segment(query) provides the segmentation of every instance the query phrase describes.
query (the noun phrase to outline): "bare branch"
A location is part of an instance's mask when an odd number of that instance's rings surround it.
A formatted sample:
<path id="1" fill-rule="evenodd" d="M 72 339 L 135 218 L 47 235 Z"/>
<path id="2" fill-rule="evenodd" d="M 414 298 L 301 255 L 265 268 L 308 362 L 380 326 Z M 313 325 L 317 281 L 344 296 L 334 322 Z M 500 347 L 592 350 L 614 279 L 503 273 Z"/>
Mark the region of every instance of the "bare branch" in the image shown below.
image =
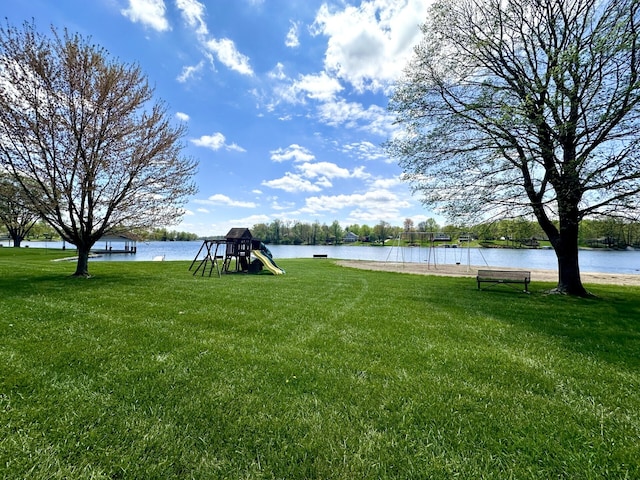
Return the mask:
<path id="1" fill-rule="evenodd" d="M 39 33 L 33 24 L 25 24 L 22 30 L 9 26 L 0 29 L 0 163 L 17 178 L 24 178 L 37 188 L 22 188 L 38 212 L 65 240 L 77 246 L 83 256 L 104 233 L 171 224 L 179 219 L 188 196 L 194 193 L 195 187 L 191 180 L 197 162 L 181 155 L 184 128 L 170 124 L 165 104 L 153 100 L 153 91 L 139 67 L 110 60 L 106 52 L 79 35 L 52 30 L 50 37 Z M 86 265 L 79 264 L 77 274 L 87 274 Z"/>

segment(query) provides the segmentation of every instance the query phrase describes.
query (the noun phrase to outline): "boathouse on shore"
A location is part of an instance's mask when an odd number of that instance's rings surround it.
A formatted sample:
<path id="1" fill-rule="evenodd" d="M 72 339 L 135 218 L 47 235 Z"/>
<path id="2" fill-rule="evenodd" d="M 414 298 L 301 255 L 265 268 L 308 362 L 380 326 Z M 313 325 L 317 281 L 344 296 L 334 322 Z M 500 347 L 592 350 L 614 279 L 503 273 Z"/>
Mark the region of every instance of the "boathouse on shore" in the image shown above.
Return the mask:
<path id="1" fill-rule="evenodd" d="M 101 254 L 135 254 L 137 251 L 137 238 L 131 234 L 108 234 L 110 235 L 105 235 L 99 239 L 91 250 L 92 253 Z"/>

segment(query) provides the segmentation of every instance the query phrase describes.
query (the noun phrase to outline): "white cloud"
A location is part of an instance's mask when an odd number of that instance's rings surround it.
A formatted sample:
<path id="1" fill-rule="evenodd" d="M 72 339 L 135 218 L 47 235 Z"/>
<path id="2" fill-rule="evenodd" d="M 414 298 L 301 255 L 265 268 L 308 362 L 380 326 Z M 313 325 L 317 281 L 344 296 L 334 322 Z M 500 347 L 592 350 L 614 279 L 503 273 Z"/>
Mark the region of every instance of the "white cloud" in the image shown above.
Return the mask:
<path id="1" fill-rule="evenodd" d="M 185 113 L 181 112 L 177 112 L 176 115 L 176 117 L 180 120 L 184 122 L 188 122 L 190 119 L 189 115 Z"/>
<path id="2" fill-rule="evenodd" d="M 321 121 L 326 124 L 332 126 L 363 130 L 376 135 L 388 137 L 393 129 L 393 118 L 385 109 L 377 105 L 371 105 L 365 109 L 362 104 L 354 102 L 347 102 L 343 99 L 335 102 L 326 103 L 319 105 L 318 109 Z"/>
<path id="3" fill-rule="evenodd" d="M 391 207 L 390 208 L 380 209 L 379 208 L 375 209 L 357 208 L 349 213 L 349 219 L 352 219 L 352 223 L 359 223 L 376 224 L 382 220 L 386 221 L 393 225 L 400 225 L 405 217 L 400 215 L 399 209 Z"/>
<path id="4" fill-rule="evenodd" d="M 195 210 L 199 213 L 207 214 L 211 212 L 208 209 L 204 208 L 198 208 Z"/>
<path id="5" fill-rule="evenodd" d="M 299 47 L 300 43 L 298 35 L 299 24 L 296 22 L 292 22 L 289 30 L 287 33 L 285 40 L 285 44 L 287 47 L 294 48 Z"/>
<path id="6" fill-rule="evenodd" d="M 372 161 L 373 160 L 385 159 L 385 162 L 389 160 L 383 149 L 376 145 L 368 141 L 362 141 L 360 142 L 355 142 L 341 146 L 342 151 L 360 159 Z"/>
<path id="7" fill-rule="evenodd" d="M 197 0 L 176 0 L 176 5 L 181 12 L 182 17 L 188 26 L 193 29 L 200 44 L 207 52 L 208 59 L 214 61 L 209 54 L 214 54 L 217 59 L 228 68 L 237 72 L 243 75 L 253 75 L 253 71 L 250 65 L 249 58 L 238 51 L 233 40 L 226 38 L 209 38 L 209 30 L 205 21 L 206 11 L 205 5 Z M 179 78 L 189 78 L 190 71 L 184 70 Z"/>
<path id="8" fill-rule="evenodd" d="M 289 210 L 294 207 L 295 207 L 295 203 L 293 202 L 286 202 L 282 203 L 278 202 L 276 197 L 276 199 L 270 205 L 273 210 L 280 211 Z"/>
<path id="9" fill-rule="evenodd" d="M 315 156 L 307 149 L 297 144 L 292 144 L 285 148 L 280 148 L 270 152 L 272 161 L 277 162 L 281 162 L 293 160 L 295 162 L 308 162 L 314 160 Z"/>
<path id="10" fill-rule="evenodd" d="M 330 196 L 326 195 L 310 197 L 306 199 L 305 206 L 303 210 L 308 213 L 331 212 L 337 212 L 344 208 L 355 206 L 370 211 L 375 212 L 379 215 L 383 213 L 393 212 L 397 211 L 401 208 L 409 207 L 410 203 L 402 200 L 395 194 L 387 190 L 381 189 L 376 190 L 372 190 L 362 194 L 338 195 Z"/>
<path id="11" fill-rule="evenodd" d="M 283 80 L 287 78 L 286 74 L 284 72 L 284 66 L 282 63 L 278 62 L 274 68 L 266 75 L 270 78 L 278 80 Z"/>
<path id="12" fill-rule="evenodd" d="M 308 99 L 324 102 L 332 101 L 343 88 L 340 83 L 336 78 L 329 76 L 325 71 L 318 74 L 301 75 L 289 85 L 276 88 L 276 94 L 283 100 L 290 103 L 303 103 Z"/>
<path id="13" fill-rule="evenodd" d="M 263 223 L 267 223 L 272 219 L 267 215 L 261 214 L 257 214 L 241 218 L 233 219 L 222 221 L 208 225 L 203 235 L 225 235 L 231 228 L 244 227 L 250 227 L 256 224 Z"/>
<path id="14" fill-rule="evenodd" d="M 334 185 L 333 184 L 329 178 L 325 176 L 321 176 L 315 183 L 315 185 L 316 185 L 323 188 L 330 188 Z"/>
<path id="15" fill-rule="evenodd" d="M 371 176 L 364 171 L 364 167 L 358 167 L 351 172 L 347 169 L 330 162 L 304 162 L 295 164 L 296 173 L 286 172 L 284 177 L 277 179 L 263 182 L 262 184 L 269 187 L 277 189 L 281 189 L 291 193 L 302 192 L 316 192 L 333 186 L 332 179 L 338 178 L 341 179 L 354 178 L 365 179 Z"/>
<path id="16" fill-rule="evenodd" d="M 271 218 L 267 215 L 261 214 L 257 214 L 238 219 L 231 221 L 236 225 L 234 226 L 241 225 L 247 225 L 252 226 L 258 223 L 264 223 L 268 222 Z"/>
<path id="17" fill-rule="evenodd" d="M 176 0 L 176 5 L 181 12 L 183 18 L 190 27 L 195 29 L 196 34 L 201 37 L 208 35 L 208 29 L 204 19 L 205 15 L 205 6 L 196 0 Z"/>
<path id="18" fill-rule="evenodd" d="M 371 177 L 371 175 L 365 171 L 365 167 L 363 166 L 359 166 L 354 169 L 350 177 L 362 179 L 367 179 Z"/>
<path id="19" fill-rule="evenodd" d="M 294 83 L 293 87 L 294 91 L 302 92 L 308 98 L 320 101 L 329 101 L 335 98 L 337 93 L 343 90 L 343 89 L 338 80 L 328 75 L 324 72 L 319 73 L 321 74 L 313 75 L 303 75 Z"/>
<path id="20" fill-rule="evenodd" d="M 327 195 L 315 196 L 307 198 L 304 207 L 300 209 L 299 213 L 314 217 L 337 214 L 344 210 L 348 210 L 345 219 L 345 223 L 376 223 L 382 220 L 395 224 L 401 223 L 407 215 L 401 213 L 403 209 L 412 205 L 394 193 L 384 189 L 373 190 L 363 193 L 356 193 L 348 195 Z"/>
<path id="21" fill-rule="evenodd" d="M 244 75 L 253 75 L 253 71 L 250 65 L 248 57 L 239 52 L 236 48 L 235 44 L 232 40 L 227 38 L 219 39 L 209 39 L 205 44 L 206 48 L 214 53 L 220 62 L 232 70 Z"/>
<path id="22" fill-rule="evenodd" d="M 225 136 L 221 132 L 217 132 L 212 135 L 205 135 L 190 141 L 196 146 L 208 148 L 215 151 L 222 149 L 232 151 L 245 152 L 246 150 L 234 143 L 227 145 Z"/>
<path id="23" fill-rule="evenodd" d="M 333 9 L 326 4 L 322 5 L 316 15 L 313 33 L 328 36 L 327 48 L 325 55 L 325 70 L 352 84 L 358 91 L 371 90 L 385 90 L 396 80 L 412 53 L 421 36 L 419 26 L 426 18 L 430 1 L 420 0 L 393 1 L 387 0 L 363 0 L 358 7 L 350 5 L 341 10 Z"/>
<path id="24" fill-rule="evenodd" d="M 267 186 L 271 188 L 284 190 L 290 193 L 307 192 L 316 192 L 321 191 L 320 187 L 303 178 L 299 175 L 288 172 L 286 172 L 284 177 L 277 179 L 262 182 L 262 185 Z"/>
<path id="25" fill-rule="evenodd" d="M 305 163 L 300 165 L 296 165 L 296 169 L 302 172 L 304 177 L 313 179 L 317 177 L 336 178 L 348 178 L 352 176 L 348 169 L 343 168 L 333 163 L 327 162 L 320 162 L 316 163 Z"/>
<path id="26" fill-rule="evenodd" d="M 185 83 L 186 82 L 197 74 L 201 71 L 204 65 L 203 60 L 194 66 L 187 66 L 183 67 L 181 74 L 177 77 L 177 81 L 181 83 Z"/>
<path id="27" fill-rule="evenodd" d="M 215 194 L 204 200 L 196 200 L 196 203 L 211 205 L 219 205 L 235 207 L 250 208 L 255 208 L 257 205 L 253 202 L 240 201 L 232 199 L 226 195 L 222 194 Z"/>
<path id="28" fill-rule="evenodd" d="M 161 32 L 170 30 L 169 23 L 165 16 L 166 8 L 163 0 L 129 0 L 129 7 L 121 10 L 121 13 L 131 21 L 135 23 L 140 23 L 145 26 Z"/>
<path id="29" fill-rule="evenodd" d="M 378 179 L 374 180 L 371 185 L 372 189 L 387 189 L 403 184 L 402 180 L 398 177 L 394 177 L 390 178 L 386 178 Z"/>

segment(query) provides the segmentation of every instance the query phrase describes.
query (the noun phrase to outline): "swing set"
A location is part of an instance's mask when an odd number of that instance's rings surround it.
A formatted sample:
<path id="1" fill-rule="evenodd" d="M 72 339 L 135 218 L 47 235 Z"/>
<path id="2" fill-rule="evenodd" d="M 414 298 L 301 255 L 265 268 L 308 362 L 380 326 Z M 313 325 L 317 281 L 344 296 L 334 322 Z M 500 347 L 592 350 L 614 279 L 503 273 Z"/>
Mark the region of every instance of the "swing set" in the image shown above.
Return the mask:
<path id="1" fill-rule="evenodd" d="M 393 256 L 395 253 L 395 263 L 400 263 L 404 266 L 405 263 L 419 263 L 426 262 L 428 269 L 438 269 L 438 251 L 443 252 L 441 257 L 444 257 L 441 264 L 447 264 L 447 251 L 454 250 L 453 256 L 456 265 L 462 264 L 465 250 L 467 255 L 467 272 L 470 268 L 470 246 L 471 234 L 461 234 L 460 239 L 467 244 L 465 248 L 457 244 L 445 243 L 451 241 L 450 237 L 438 232 L 424 232 L 406 231 L 401 233 L 395 238 L 386 260 L 387 263 L 394 261 Z"/>

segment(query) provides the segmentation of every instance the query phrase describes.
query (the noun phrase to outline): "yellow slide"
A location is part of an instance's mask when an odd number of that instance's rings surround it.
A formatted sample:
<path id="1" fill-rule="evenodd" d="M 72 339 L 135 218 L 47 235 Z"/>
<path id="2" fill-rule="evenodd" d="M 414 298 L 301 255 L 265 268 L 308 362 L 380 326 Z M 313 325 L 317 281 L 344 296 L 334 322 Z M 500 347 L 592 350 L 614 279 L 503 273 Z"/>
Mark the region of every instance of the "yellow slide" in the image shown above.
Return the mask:
<path id="1" fill-rule="evenodd" d="M 272 273 L 276 275 L 284 274 L 285 272 L 274 263 L 273 260 L 259 250 L 252 250 L 251 254 L 252 253 L 264 266 L 266 268 Z"/>

